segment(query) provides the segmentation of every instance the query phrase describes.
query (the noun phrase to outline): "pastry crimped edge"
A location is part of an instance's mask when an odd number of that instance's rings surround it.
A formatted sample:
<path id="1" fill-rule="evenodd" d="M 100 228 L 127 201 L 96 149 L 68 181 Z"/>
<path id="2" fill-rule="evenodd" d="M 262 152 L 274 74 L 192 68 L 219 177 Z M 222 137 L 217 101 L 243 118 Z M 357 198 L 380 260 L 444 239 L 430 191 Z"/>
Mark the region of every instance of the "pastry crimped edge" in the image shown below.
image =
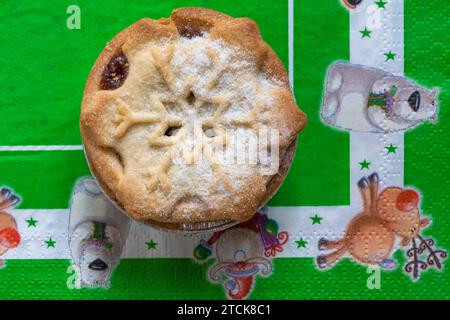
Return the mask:
<path id="1" fill-rule="evenodd" d="M 257 209 L 267 201 L 279 187 L 283 181 L 293 157 L 285 169 L 280 165 L 279 173 L 272 177 L 266 185 L 266 190 L 257 194 L 251 194 L 244 192 L 241 196 L 247 206 L 238 209 L 227 210 L 227 205 L 207 217 L 196 216 L 192 217 L 187 221 L 180 217 L 173 217 L 170 221 L 157 215 L 157 208 L 151 208 L 155 214 L 145 215 L 132 208 L 133 199 L 123 199 L 123 195 L 119 194 L 116 187 L 119 182 L 119 176 L 106 148 L 96 145 L 89 137 L 89 128 L 86 124 L 90 117 L 97 116 L 88 112 L 90 103 L 98 89 L 104 68 L 109 62 L 125 45 L 128 51 L 136 50 L 147 41 L 179 36 L 178 32 L 190 28 L 199 31 L 209 31 L 211 38 L 223 40 L 225 43 L 236 46 L 252 55 L 259 70 L 269 77 L 274 78 L 286 89 L 282 95 L 275 98 L 284 101 L 279 106 L 285 123 L 297 132 L 301 131 L 306 123 L 306 116 L 296 105 L 291 93 L 287 74 L 281 61 L 269 45 L 262 40 L 257 25 L 251 20 L 247 18 L 233 18 L 221 13 L 212 10 L 200 8 L 182 8 L 174 11 L 171 17 L 154 20 L 145 18 L 132 25 L 118 34 L 105 47 L 98 58 L 88 78 L 82 102 L 82 109 L 80 122 L 82 138 L 90 168 L 100 186 L 111 199 L 130 216 L 142 222 L 164 226 L 175 226 L 187 223 L 198 223 L 212 221 L 244 221 L 252 217 Z M 291 141 L 285 141 L 285 145 L 280 145 L 280 151 L 288 152 L 297 137 L 293 135 Z M 281 163 L 287 158 L 287 154 L 282 154 Z M 252 191 L 250 181 L 248 191 Z"/>

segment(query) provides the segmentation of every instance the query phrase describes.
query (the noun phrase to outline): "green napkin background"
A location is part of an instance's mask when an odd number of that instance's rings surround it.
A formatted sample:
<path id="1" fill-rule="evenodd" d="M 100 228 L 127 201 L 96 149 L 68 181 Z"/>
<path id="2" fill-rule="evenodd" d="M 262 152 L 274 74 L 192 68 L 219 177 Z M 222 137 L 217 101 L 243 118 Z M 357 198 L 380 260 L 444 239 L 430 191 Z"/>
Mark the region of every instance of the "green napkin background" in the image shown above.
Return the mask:
<path id="1" fill-rule="evenodd" d="M 119 1 L 17 1 L 5 0 L 0 3 L 0 145 L 80 145 L 79 112 L 85 81 L 94 62 L 106 43 L 120 31 L 143 17 L 158 18 L 167 17 L 174 8 L 186 6 L 201 6 L 219 10 L 236 17 L 243 16 L 252 18 L 259 24 L 263 37 L 276 51 L 287 67 L 288 60 L 288 0 L 273 0 Z M 295 0 L 295 23 L 295 94 L 299 105 L 308 115 L 308 126 L 300 136 L 298 150 L 291 172 L 279 192 L 270 202 L 271 206 L 317 206 L 349 204 L 349 134 L 325 127 L 318 118 L 326 69 L 333 60 L 349 60 L 349 12 L 336 0 Z M 433 224 L 423 232 L 436 239 L 439 247 L 450 248 L 450 200 L 448 191 L 450 180 L 450 32 L 450 2 L 435 0 L 405 0 L 405 74 L 427 87 L 440 87 L 439 124 L 425 124 L 405 134 L 405 184 L 417 187 L 423 193 L 422 212 L 433 218 Z M 202 299 L 225 298 L 223 286 L 209 284 L 206 274 L 212 261 L 200 265 L 189 259 L 123 259 L 114 273 L 110 289 L 67 289 L 69 260 L 8 260 L 8 267 L 0 271 L 0 298 L 125 299 Z M 414 282 L 399 269 L 382 273 L 382 288 L 370 291 L 366 286 L 367 268 L 345 259 L 329 271 L 318 272 L 312 258 L 274 258 L 274 273 L 268 278 L 257 280 L 250 299 L 337 299 L 356 298 L 379 299 L 448 299 L 450 294 L 450 272 L 446 266 L 442 272 L 431 270 L 422 274 L 419 281 Z M 44 209 L 67 208 L 73 185 L 78 178 L 89 174 L 83 151 L 0 152 L 0 185 L 12 187 L 24 199 L 18 209 Z M 81 30 L 70 30 L 66 27 L 67 7 L 73 3 L 81 8 Z M 406 258 L 400 250 L 395 257 L 402 265 Z"/>

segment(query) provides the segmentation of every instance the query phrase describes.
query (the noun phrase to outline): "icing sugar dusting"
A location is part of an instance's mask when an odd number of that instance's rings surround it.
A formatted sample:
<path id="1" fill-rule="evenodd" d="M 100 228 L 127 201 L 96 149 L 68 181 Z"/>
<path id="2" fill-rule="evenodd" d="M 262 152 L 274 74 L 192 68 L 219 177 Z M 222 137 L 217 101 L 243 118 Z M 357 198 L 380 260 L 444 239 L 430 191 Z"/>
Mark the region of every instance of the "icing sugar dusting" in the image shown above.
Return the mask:
<path id="1" fill-rule="evenodd" d="M 252 149 L 258 128 L 274 126 L 278 129 L 278 110 L 274 107 L 275 103 L 272 92 L 283 87 L 277 80 L 268 78 L 265 74 L 257 70 L 251 57 L 237 48 L 231 46 L 220 40 L 211 40 L 209 34 L 204 34 L 200 37 L 182 38 L 173 43 L 168 42 L 143 48 L 146 52 L 141 52 L 136 55 L 140 59 L 147 57 L 148 69 L 152 74 L 144 81 L 139 82 L 139 88 L 149 87 L 140 103 L 127 90 L 127 85 L 133 83 L 129 79 L 121 89 L 123 99 L 128 103 L 127 109 L 136 120 L 136 114 L 139 110 L 141 118 L 135 123 L 147 125 L 131 125 L 118 148 L 127 166 L 148 172 L 141 180 L 144 185 L 149 179 L 153 181 L 153 190 L 163 197 L 173 199 L 190 196 L 206 200 L 213 194 L 218 201 L 208 201 L 209 208 L 213 208 L 217 203 L 229 198 L 234 194 L 236 204 L 243 200 L 238 196 L 240 188 L 246 187 L 258 171 L 259 161 L 250 157 L 240 157 L 245 153 L 259 155 L 258 150 Z M 169 128 L 176 121 L 177 127 L 175 133 L 169 137 L 162 130 L 158 136 L 154 134 L 162 124 Z M 223 133 L 229 130 L 239 136 L 239 140 L 229 139 L 226 143 L 219 140 L 228 137 Z M 197 147 L 203 153 L 192 162 L 182 160 L 193 154 Z M 160 165 L 159 159 L 171 156 L 171 164 L 167 167 Z M 145 140 L 149 137 L 161 145 L 148 145 Z M 167 66 L 157 68 L 156 64 L 167 58 Z M 166 119 L 164 123 L 159 123 L 152 120 L 156 116 Z M 152 48 L 156 47 L 161 53 L 159 57 L 155 57 Z M 169 139 L 171 143 L 162 143 Z M 282 135 L 290 135 L 286 131 Z M 264 178 L 269 181 L 270 176 Z"/>

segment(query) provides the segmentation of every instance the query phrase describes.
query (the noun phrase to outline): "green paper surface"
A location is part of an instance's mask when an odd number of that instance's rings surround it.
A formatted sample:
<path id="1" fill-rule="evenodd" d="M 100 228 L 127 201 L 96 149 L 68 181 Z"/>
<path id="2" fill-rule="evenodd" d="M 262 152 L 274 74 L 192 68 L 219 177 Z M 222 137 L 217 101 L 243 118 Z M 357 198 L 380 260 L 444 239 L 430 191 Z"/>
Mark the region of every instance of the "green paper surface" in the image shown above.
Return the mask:
<path id="1" fill-rule="evenodd" d="M 114 35 L 139 19 L 167 17 L 174 8 L 186 6 L 202 6 L 221 11 L 235 17 L 249 17 L 258 23 L 263 37 L 274 49 L 287 67 L 288 63 L 288 1 L 277 0 L 143 1 L 76 1 L 69 3 L 54 0 L 42 2 L 5 0 L 0 3 L 0 71 L 0 146 L 36 145 L 81 145 L 79 130 L 79 109 L 85 83 L 91 67 L 104 46 Z M 336 0 L 305 1 L 296 0 L 294 16 L 294 90 L 298 105 L 308 116 L 308 126 L 300 136 L 296 157 L 289 175 L 280 190 L 270 202 L 269 206 L 324 206 L 347 205 L 349 201 L 349 134 L 323 125 L 319 117 L 324 77 L 327 68 L 334 60 L 349 60 L 349 12 Z M 433 219 L 433 224 L 423 232 L 436 238 L 439 247 L 450 249 L 450 200 L 448 192 L 450 177 L 450 46 L 450 4 L 442 1 L 406 0 L 405 5 L 405 74 L 427 87 L 439 87 L 439 123 L 425 124 L 405 134 L 405 185 L 416 186 L 424 195 L 421 205 L 423 213 Z M 69 260 L 8 260 L 7 268 L 0 270 L 0 299 L 226 299 L 222 285 L 208 282 L 206 274 L 213 261 L 198 264 L 189 259 L 123 259 L 112 276 L 110 289 L 69 289 L 72 273 L 68 268 L 71 264 Z M 450 295 L 450 272 L 447 265 L 442 272 L 431 270 L 421 275 L 420 281 L 414 282 L 399 269 L 382 274 L 381 289 L 367 289 L 367 268 L 346 259 L 327 272 L 318 272 L 312 258 L 273 258 L 274 272 L 270 277 L 257 280 L 249 299 L 448 299 Z M 66 151 L 0 152 L 0 186 L 9 186 L 24 199 L 17 209 L 67 209 L 75 180 L 90 174 L 82 150 Z M 68 4 L 77 4 L 81 9 L 81 30 L 69 30 L 66 26 Z M 395 254 L 400 263 L 405 260 L 403 251 Z"/>

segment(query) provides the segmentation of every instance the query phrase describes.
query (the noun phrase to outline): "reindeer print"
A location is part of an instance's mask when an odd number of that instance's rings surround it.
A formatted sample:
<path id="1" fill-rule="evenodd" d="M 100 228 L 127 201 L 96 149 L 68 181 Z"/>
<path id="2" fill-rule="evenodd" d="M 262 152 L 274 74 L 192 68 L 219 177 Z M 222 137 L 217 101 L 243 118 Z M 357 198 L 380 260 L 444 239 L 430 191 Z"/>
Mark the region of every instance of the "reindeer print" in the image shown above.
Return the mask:
<path id="1" fill-rule="evenodd" d="M 15 220 L 13 216 L 6 211 L 6 210 L 14 208 L 20 201 L 19 197 L 13 194 L 11 190 L 7 188 L 0 188 L 0 256 L 4 255 L 8 250 L 15 248 L 19 245 L 21 237 L 17 229 L 17 225 Z M 0 268 L 5 267 L 5 262 L 0 259 Z"/>
<path id="2" fill-rule="evenodd" d="M 364 1 L 362 0 L 342 0 L 343 4 L 348 8 L 350 9 L 354 9 Z"/>
<path id="3" fill-rule="evenodd" d="M 420 197 L 417 191 L 407 188 L 387 187 L 379 194 L 379 177 L 377 173 L 373 173 L 368 178 L 364 177 L 357 183 L 363 200 L 363 211 L 357 214 L 348 224 L 343 238 L 335 240 L 320 239 L 318 244 L 319 250 L 332 252 L 317 257 L 317 264 L 319 268 L 326 268 L 331 266 L 347 253 L 358 262 L 368 265 L 378 265 L 383 268 L 390 269 L 396 266 L 395 261 L 390 258 L 396 237 L 401 237 L 401 246 L 407 246 L 412 243 L 413 248 L 407 251 L 408 257 L 414 257 L 414 252 L 422 250 L 418 253 L 422 253 L 426 250 L 430 251 L 431 260 L 429 264 L 441 268 L 440 258 L 445 258 L 448 254 L 442 250 L 433 251 L 434 240 L 424 239 L 419 235 L 421 230 L 429 225 L 431 221 L 429 218 L 421 218 L 419 208 Z M 410 272 L 418 267 L 408 263 L 405 267 L 405 271 Z M 422 242 L 418 250 L 416 247 L 416 238 Z M 418 275 L 417 269 L 412 277 L 417 279 Z M 422 269 L 427 268 L 422 265 Z"/>

